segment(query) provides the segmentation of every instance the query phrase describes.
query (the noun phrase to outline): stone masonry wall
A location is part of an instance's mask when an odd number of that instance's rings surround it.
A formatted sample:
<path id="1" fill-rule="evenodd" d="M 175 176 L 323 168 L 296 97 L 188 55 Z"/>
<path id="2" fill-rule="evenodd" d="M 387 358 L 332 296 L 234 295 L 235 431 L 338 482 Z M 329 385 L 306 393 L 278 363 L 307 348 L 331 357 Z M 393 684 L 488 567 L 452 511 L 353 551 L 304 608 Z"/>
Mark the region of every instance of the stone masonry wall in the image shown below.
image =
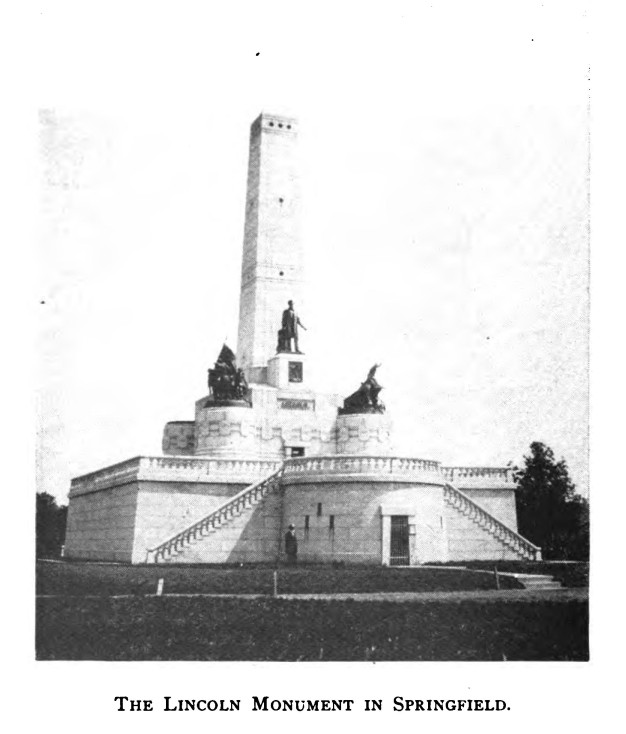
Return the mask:
<path id="1" fill-rule="evenodd" d="M 519 556 L 511 549 L 496 538 L 467 515 L 456 509 L 446 504 L 446 519 L 448 542 L 448 561 L 486 560 L 519 560 Z"/>
<path id="2" fill-rule="evenodd" d="M 472 489 L 462 489 L 461 491 L 492 515 L 513 530 L 517 532 L 517 518 L 515 497 L 515 493 L 514 489 Z"/>
<path id="3" fill-rule="evenodd" d="M 330 481 L 322 483 L 296 484 L 286 487 L 284 505 L 284 526 L 294 523 L 299 544 L 298 559 L 304 562 L 324 562 L 337 561 L 379 564 L 383 563 L 383 517 L 381 510 L 388 515 L 410 515 L 409 523 L 415 526 L 415 532 L 411 537 L 411 564 L 445 560 L 446 546 L 442 488 L 440 486 L 368 481 L 357 482 Z M 308 515 L 308 530 L 305 524 Z"/>
<path id="4" fill-rule="evenodd" d="M 272 562 L 276 561 L 280 552 L 280 539 L 283 533 L 282 520 L 282 493 L 274 490 L 255 505 L 246 509 L 240 516 L 232 519 L 220 528 L 186 547 L 183 552 L 174 559 L 176 563 L 237 563 Z"/>
<path id="5" fill-rule="evenodd" d="M 145 563 L 147 550 L 156 546 L 205 516 L 247 485 L 243 484 L 220 484 L 173 482 L 153 482 L 141 481 L 139 485 L 136 513 L 136 523 L 132 559 L 134 563 Z"/>
<path id="6" fill-rule="evenodd" d="M 138 483 L 133 483 L 98 491 L 72 496 L 69 504 L 65 548 L 65 557 L 69 559 L 128 562 L 132 560 L 137 503 Z"/>

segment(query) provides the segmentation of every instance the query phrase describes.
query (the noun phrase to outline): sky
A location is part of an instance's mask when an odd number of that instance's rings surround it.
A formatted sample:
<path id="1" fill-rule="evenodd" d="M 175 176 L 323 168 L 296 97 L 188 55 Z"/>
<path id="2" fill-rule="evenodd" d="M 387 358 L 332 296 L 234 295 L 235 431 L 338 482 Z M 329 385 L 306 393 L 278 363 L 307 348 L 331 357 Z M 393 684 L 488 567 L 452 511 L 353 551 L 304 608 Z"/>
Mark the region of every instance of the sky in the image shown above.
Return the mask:
<path id="1" fill-rule="evenodd" d="M 303 11 L 288 3 L 249 4 L 243 17 L 236 4 L 200 15 L 133 14 L 81 15 L 81 5 L 70 8 L 84 31 L 73 36 L 61 11 L 46 16 L 40 102 L 41 220 L 38 265 L 37 486 L 65 502 L 70 478 L 140 454 L 159 455 L 163 425 L 170 420 L 192 420 L 194 401 L 206 393 L 206 372 L 226 338 L 233 349 L 236 342 L 249 125 L 262 109 L 299 118 L 303 205 L 303 235 L 308 281 L 303 342 L 321 391 L 351 394 L 375 361 L 389 415 L 394 421 L 397 453 L 442 461 L 446 465 L 501 465 L 520 462 L 532 441 L 544 441 L 566 462 L 579 491 L 588 493 L 588 63 L 585 13 L 580 3 L 461 4 L 391 3 L 383 15 L 376 4 L 325 6 Z"/>

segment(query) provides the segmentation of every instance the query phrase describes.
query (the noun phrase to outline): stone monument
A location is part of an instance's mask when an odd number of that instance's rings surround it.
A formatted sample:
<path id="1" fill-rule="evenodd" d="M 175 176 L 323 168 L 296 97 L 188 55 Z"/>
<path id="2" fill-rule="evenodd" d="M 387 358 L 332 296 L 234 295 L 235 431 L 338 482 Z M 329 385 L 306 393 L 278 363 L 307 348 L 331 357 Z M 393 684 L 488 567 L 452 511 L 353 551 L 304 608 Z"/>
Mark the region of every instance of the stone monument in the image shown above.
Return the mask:
<path id="1" fill-rule="evenodd" d="M 237 355 L 225 343 L 208 375 L 209 394 L 196 400 L 194 419 L 168 422 L 163 430 L 163 456 L 141 456 L 73 479 L 70 494 L 65 552 L 68 559 L 169 563 L 272 562 L 283 559 L 285 528 L 291 527 L 298 537 L 299 560 L 406 565 L 446 560 L 539 558 L 541 551 L 516 533 L 515 486 L 510 468 L 444 467 L 438 462 L 393 453 L 392 426 L 382 401 L 375 363 L 358 389 L 345 399 L 319 391 L 300 344 L 300 329 L 305 329 L 296 309 L 302 304 L 303 260 L 299 232 L 300 207 L 297 156 L 297 122 L 292 118 L 263 113 L 251 125 L 241 282 Z"/>

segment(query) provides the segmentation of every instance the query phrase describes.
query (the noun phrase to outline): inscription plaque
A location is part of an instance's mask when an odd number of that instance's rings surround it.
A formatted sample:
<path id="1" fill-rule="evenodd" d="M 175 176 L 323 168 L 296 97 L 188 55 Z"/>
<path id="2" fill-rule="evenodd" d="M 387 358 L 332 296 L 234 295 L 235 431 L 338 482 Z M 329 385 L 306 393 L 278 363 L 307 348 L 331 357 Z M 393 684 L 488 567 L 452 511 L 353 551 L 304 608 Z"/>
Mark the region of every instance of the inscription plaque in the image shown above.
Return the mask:
<path id="1" fill-rule="evenodd" d="M 289 361 L 288 366 L 288 376 L 289 382 L 299 383 L 303 381 L 303 363 L 298 361 Z"/>
<path id="2" fill-rule="evenodd" d="M 288 398 L 279 398 L 279 405 L 282 409 L 299 410 L 314 410 L 314 406 L 315 404 L 313 400 L 302 399 Z"/>

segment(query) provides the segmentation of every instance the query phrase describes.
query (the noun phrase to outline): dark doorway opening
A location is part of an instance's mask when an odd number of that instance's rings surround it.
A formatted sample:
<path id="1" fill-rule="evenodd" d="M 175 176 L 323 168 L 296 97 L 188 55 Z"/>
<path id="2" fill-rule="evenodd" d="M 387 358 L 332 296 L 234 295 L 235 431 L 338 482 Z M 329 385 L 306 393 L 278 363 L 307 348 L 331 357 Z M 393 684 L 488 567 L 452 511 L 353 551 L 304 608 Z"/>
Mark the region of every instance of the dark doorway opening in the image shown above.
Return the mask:
<path id="1" fill-rule="evenodd" d="M 410 565 L 409 532 L 409 527 L 408 516 L 391 516 L 390 551 L 390 566 Z"/>

